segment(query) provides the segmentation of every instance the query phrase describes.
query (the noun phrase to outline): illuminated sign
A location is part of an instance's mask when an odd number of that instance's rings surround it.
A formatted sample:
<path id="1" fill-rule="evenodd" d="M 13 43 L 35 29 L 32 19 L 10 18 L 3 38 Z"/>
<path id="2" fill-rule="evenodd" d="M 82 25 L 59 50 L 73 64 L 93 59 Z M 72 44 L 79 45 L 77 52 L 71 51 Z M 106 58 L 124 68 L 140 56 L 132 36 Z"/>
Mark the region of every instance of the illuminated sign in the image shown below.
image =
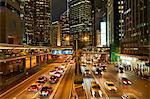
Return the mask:
<path id="1" fill-rule="evenodd" d="M 52 50 L 52 54 L 56 55 L 61 54 L 73 54 L 73 51 L 71 50 Z"/>

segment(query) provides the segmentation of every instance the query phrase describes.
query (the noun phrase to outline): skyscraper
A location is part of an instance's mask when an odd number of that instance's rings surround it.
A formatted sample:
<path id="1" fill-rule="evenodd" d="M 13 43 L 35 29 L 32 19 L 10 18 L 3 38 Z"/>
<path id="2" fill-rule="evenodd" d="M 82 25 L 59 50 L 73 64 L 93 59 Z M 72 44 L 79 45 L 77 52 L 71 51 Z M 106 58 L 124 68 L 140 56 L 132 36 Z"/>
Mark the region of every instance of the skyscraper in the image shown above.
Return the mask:
<path id="1" fill-rule="evenodd" d="M 124 0 L 108 0 L 107 3 L 107 45 L 110 46 L 111 53 L 110 57 L 111 55 L 111 61 L 117 61 L 117 54 L 120 53 L 120 41 L 124 32 L 123 29 L 124 19 L 123 21 L 124 5 Z"/>
<path id="2" fill-rule="evenodd" d="M 26 2 L 25 0 L 25 5 L 24 9 L 25 13 L 25 20 L 26 34 L 25 32 L 26 43 L 30 45 L 49 45 L 50 41 L 50 36 L 51 20 L 51 0 L 27 0 Z"/>
<path id="3" fill-rule="evenodd" d="M 54 21 L 56 22 L 52 22 L 52 24 L 51 31 L 52 29 L 51 33 L 52 31 L 51 36 L 51 40 L 50 38 L 51 42 L 51 45 L 54 46 L 61 46 L 61 42 L 62 38 L 60 37 L 62 37 L 61 24 L 59 21 Z"/>
<path id="4" fill-rule="evenodd" d="M 148 0 L 125 0 L 125 7 L 124 18 L 125 22 L 124 27 L 124 34 L 121 41 L 121 53 L 124 55 L 121 55 L 121 59 L 124 64 L 128 64 L 134 67 L 134 68 L 145 69 L 149 70 L 150 69 L 148 65 L 150 60 L 149 61 L 150 57 L 150 30 L 149 26 L 150 22 L 150 15 L 148 11 L 149 11 L 150 5 L 150 1 Z"/>
<path id="5" fill-rule="evenodd" d="M 88 42 L 87 45 L 92 45 L 92 27 L 91 12 L 92 9 L 91 2 L 90 0 L 72 0 L 68 1 L 69 3 L 69 16 L 70 22 L 69 20 L 70 24 L 70 33 L 72 33 L 74 38 L 74 39 L 78 38 L 78 40 L 82 41 L 83 37 L 88 36 L 89 40 L 86 42 Z"/>
<path id="6" fill-rule="evenodd" d="M 106 17 L 107 13 L 106 15 L 107 9 L 106 11 L 107 5 L 106 7 L 107 3 L 107 0 L 91 0 L 92 4 L 92 20 L 93 36 L 94 39 L 93 40 L 93 45 L 98 46 L 96 47 L 101 47 L 106 46 L 106 36 L 107 38 L 106 33 Z"/>
<path id="7" fill-rule="evenodd" d="M 69 17 L 68 13 L 69 15 L 69 10 L 65 11 L 60 17 L 61 28 L 62 34 L 62 45 L 65 46 L 70 45 L 71 39 L 71 37 L 69 25 Z"/>
<path id="8" fill-rule="evenodd" d="M 22 19 L 21 18 L 22 12 L 20 8 L 20 4 L 21 2 L 17 0 L 0 0 L 0 43 L 18 44 L 22 44 L 22 39 L 24 32 L 24 24 Z"/>
<path id="9" fill-rule="evenodd" d="M 108 40 L 107 45 L 109 45 L 114 44 L 118 46 L 119 46 L 120 42 L 119 44 L 119 40 L 121 40 L 121 37 L 123 33 L 123 27 L 124 19 L 123 21 L 124 6 L 123 7 L 124 3 L 124 0 L 108 0 L 107 5 L 107 42 Z"/>

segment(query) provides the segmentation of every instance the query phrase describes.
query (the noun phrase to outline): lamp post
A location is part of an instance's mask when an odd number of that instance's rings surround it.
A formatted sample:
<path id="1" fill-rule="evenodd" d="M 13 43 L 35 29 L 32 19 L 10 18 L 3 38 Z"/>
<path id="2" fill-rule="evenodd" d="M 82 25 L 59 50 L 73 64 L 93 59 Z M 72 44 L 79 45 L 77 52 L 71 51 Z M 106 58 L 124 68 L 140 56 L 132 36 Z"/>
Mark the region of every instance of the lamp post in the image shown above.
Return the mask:
<path id="1" fill-rule="evenodd" d="M 79 61 L 79 53 L 78 42 L 78 38 L 76 38 L 75 41 L 76 45 L 75 43 L 76 47 L 75 45 L 76 51 L 76 56 L 75 54 L 76 58 L 76 69 L 75 74 L 78 75 L 80 74 L 80 70 Z M 84 41 L 88 41 L 89 39 L 89 37 L 87 36 L 85 36 L 81 39 Z"/>
<path id="2" fill-rule="evenodd" d="M 64 44 L 69 45 L 70 45 L 69 40 L 70 42 L 70 36 L 66 36 L 65 39 L 66 43 Z"/>

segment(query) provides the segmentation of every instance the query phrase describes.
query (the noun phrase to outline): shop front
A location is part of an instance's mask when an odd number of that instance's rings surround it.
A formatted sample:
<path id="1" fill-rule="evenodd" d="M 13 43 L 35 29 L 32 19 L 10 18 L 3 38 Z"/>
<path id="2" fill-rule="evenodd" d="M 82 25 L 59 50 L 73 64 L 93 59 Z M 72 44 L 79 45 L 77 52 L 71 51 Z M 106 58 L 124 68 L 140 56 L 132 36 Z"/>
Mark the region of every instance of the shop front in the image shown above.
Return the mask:
<path id="1" fill-rule="evenodd" d="M 142 61 L 140 57 L 136 57 L 124 55 L 125 56 L 121 55 L 119 60 L 118 61 L 118 65 L 123 66 L 125 70 L 133 71 L 138 75 L 142 76 L 142 77 L 146 75 L 149 76 L 150 74 L 150 70 L 149 61 L 147 58 L 146 61 L 142 59 Z"/>

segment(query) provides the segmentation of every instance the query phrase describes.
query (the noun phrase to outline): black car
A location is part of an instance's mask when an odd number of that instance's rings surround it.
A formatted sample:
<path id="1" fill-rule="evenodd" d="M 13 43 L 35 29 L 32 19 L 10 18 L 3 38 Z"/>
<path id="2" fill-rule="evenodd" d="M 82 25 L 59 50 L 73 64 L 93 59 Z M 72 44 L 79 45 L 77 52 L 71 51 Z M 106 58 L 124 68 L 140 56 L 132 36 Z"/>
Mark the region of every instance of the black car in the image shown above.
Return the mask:
<path id="1" fill-rule="evenodd" d="M 49 96 L 52 92 L 53 91 L 52 87 L 46 86 L 42 88 L 40 92 L 40 96 Z"/>
<path id="2" fill-rule="evenodd" d="M 58 78 L 57 76 L 51 76 L 49 81 L 50 81 L 51 84 L 53 84 L 57 83 L 59 79 Z"/>
<path id="3" fill-rule="evenodd" d="M 42 76 L 38 78 L 37 82 L 39 83 L 43 83 L 47 82 L 48 79 L 46 78 L 48 77 Z"/>

